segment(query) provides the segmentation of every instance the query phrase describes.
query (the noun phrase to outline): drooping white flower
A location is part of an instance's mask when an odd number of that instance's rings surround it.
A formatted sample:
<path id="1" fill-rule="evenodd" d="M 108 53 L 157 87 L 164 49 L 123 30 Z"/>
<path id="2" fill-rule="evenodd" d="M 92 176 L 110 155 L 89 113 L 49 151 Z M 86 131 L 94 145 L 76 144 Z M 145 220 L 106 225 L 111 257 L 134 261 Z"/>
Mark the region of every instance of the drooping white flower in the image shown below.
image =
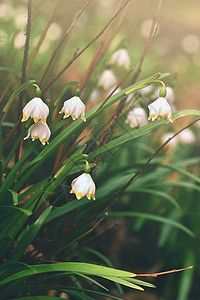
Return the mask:
<path id="1" fill-rule="evenodd" d="M 186 128 L 186 129 L 179 133 L 178 137 L 180 142 L 183 144 L 191 144 L 195 142 L 196 140 L 196 138 L 193 132 L 188 128 Z"/>
<path id="2" fill-rule="evenodd" d="M 111 70 L 105 70 L 101 75 L 98 82 L 98 86 L 104 88 L 102 89 L 107 90 L 115 86 L 113 85 L 116 85 L 117 81 L 117 80 L 114 74 Z"/>
<path id="3" fill-rule="evenodd" d="M 96 190 L 95 184 L 90 174 L 83 173 L 83 174 L 74 179 L 71 184 L 72 189 L 71 189 L 70 193 L 74 193 L 75 194 L 77 199 L 81 199 L 82 197 L 87 196 L 88 199 L 91 199 L 91 196 L 95 201 L 95 188 Z"/>
<path id="4" fill-rule="evenodd" d="M 114 65 L 115 64 L 120 67 L 123 67 L 128 68 L 130 64 L 130 58 L 128 52 L 125 48 L 120 48 L 122 49 L 119 49 L 113 53 L 110 60 L 110 64 Z"/>
<path id="5" fill-rule="evenodd" d="M 47 117 L 49 113 L 49 109 L 47 105 L 43 102 L 41 98 L 35 97 L 26 104 L 23 110 L 23 117 L 21 121 L 23 122 L 27 120 L 28 120 L 29 117 L 33 118 L 34 122 L 37 123 L 40 119 L 45 125 Z"/>
<path id="6" fill-rule="evenodd" d="M 148 106 L 149 112 L 149 116 L 148 120 L 152 119 L 152 121 L 156 120 L 157 118 L 158 120 L 161 118 L 168 118 L 172 123 L 172 115 L 171 108 L 166 99 L 162 97 L 159 98 L 150 104 Z"/>
<path id="7" fill-rule="evenodd" d="M 166 94 L 165 98 L 169 103 L 170 105 L 174 103 L 175 99 L 175 97 L 173 89 L 170 87 L 166 87 Z M 157 97 L 159 97 L 160 89 L 161 88 L 157 88 L 155 91 L 155 92 L 154 96 Z"/>
<path id="8" fill-rule="evenodd" d="M 133 128 L 140 126 L 143 126 L 147 124 L 147 116 L 146 112 L 143 108 L 139 107 L 135 107 L 137 108 L 133 108 L 128 114 L 127 118 L 125 122 L 130 124 L 130 127 Z"/>
<path id="9" fill-rule="evenodd" d="M 78 96 L 75 96 L 71 98 L 70 99 L 65 101 L 61 110 L 59 113 L 64 113 L 63 119 L 64 117 L 64 119 L 70 116 L 71 114 L 72 119 L 75 120 L 80 117 L 85 121 L 86 121 L 85 114 L 85 106 L 84 104 Z"/>
<path id="10" fill-rule="evenodd" d="M 24 139 L 25 140 L 29 138 L 30 135 L 32 139 L 32 141 L 36 141 L 34 140 L 39 139 L 42 144 L 45 145 L 46 142 L 48 144 L 49 139 L 51 135 L 51 132 L 47 124 L 42 123 L 44 122 L 39 121 L 31 126 L 30 127 L 28 130 L 28 134 L 27 135 Z"/>

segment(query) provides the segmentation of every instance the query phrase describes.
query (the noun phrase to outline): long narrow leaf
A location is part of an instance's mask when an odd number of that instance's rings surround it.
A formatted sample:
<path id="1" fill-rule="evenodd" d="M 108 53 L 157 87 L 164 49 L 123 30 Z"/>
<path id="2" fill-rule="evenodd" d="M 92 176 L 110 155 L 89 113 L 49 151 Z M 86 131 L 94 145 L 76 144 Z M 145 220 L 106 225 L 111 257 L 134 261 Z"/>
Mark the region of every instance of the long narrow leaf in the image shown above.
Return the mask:
<path id="1" fill-rule="evenodd" d="M 114 216 L 127 217 L 132 217 L 141 218 L 158 222 L 166 224 L 168 224 L 177 228 L 188 234 L 190 236 L 194 238 L 195 236 L 193 232 L 185 226 L 180 223 L 174 221 L 165 217 L 159 216 L 152 214 L 145 213 L 139 212 L 114 212 L 108 216 L 112 217 Z"/>
<path id="2" fill-rule="evenodd" d="M 68 272 L 72 274 L 77 273 L 77 272 L 82 274 L 98 276 L 103 277 L 101 276 L 129 277 L 133 277 L 136 275 L 133 273 L 129 272 L 96 265 L 84 263 L 74 262 L 62 262 L 64 263 L 60 263 L 37 265 L 33 265 L 30 270 L 26 270 L 24 271 L 18 272 L 0 281 L 0 285 L 3 285 L 12 281 L 15 280 L 38 274 L 40 274 L 52 272 L 61 272 L 63 271 Z"/>

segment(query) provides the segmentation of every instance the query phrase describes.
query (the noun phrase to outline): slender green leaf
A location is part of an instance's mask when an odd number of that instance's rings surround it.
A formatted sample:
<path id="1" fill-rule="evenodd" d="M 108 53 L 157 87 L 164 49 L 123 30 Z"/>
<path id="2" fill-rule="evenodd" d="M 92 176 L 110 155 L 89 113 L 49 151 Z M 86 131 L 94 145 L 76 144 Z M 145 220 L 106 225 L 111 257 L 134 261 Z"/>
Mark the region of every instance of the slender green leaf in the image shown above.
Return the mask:
<path id="1" fill-rule="evenodd" d="M 84 250 L 88 252 L 93 254 L 98 257 L 104 262 L 105 262 L 107 266 L 112 267 L 113 267 L 113 265 L 109 259 L 104 255 L 101 253 L 100 252 L 88 247 L 85 247 L 81 250 Z M 123 291 L 120 284 L 116 283 L 117 288 L 122 295 L 123 293 Z"/>
<path id="2" fill-rule="evenodd" d="M 188 272 L 182 272 L 179 286 L 178 291 L 178 295 L 177 300 L 185 300 L 189 299 L 189 294 L 192 288 L 193 284 L 193 277 L 195 276 L 195 272 L 194 268 L 192 269 L 186 271 Z M 194 254 L 194 250 L 190 249 L 188 249 L 185 253 L 184 261 L 184 265 L 187 266 L 194 266 L 197 264 L 196 259 L 196 255 Z"/>
<path id="3" fill-rule="evenodd" d="M 37 82 L 34 80 L 30 80 L 20 85 L 14 92 L 10 97 L 7 103 L 3 109 L 4 114 L 7 110 L 9 106 L 17 95 L 18 95 L 23 91 L 35 83 Z"/>
<path id="4" fill-rule="evenodd" d="M 100 147 L 96 150 L 92 152 L 89 156 L 90 159 L 93 159 L 101 154 L 102 154 L 115 148 L 127 142 L 144 135 L 158 128 L 163 125 L 168 124 L 170 124 L 170 121 L 166 121 L 163 119 L 154 122 L 150 122 L 146 125 L 137 129 L 132 130 L 129 132 L 109 142 L 105 145 Z M 173 120 L 175 120 L 181 117 L 188 116 L 200 116 L 200 110 L 180 110 L 182 111 L 175 112 L 173 115 Z"/>
<path id="5" fill-rule="evenodd" d="M 15 213 L 16 211 L 16 213 L 19 212 L 25 215 L 30 216 L 32 213 L 32 211 L 25 209 L 14 206 L 4 205 L 0 205 L 1 212 L 5 214 Z"/>
<path id="6" fill-rule="evenodd" d="M 107 291 L 110 291 L 108 289 L 101 284 L 95 280 L 91 278 L 88 276 L 78 273 L 75 274 L 86 279 L 89 281 L 90 281 L 101 288 Z"/>
<path id="7" fill-rule="evenodd" d="M 48 273 L 53 272 L 69 272 L 69 274 L 79 273 L 89 275 L 99 276 L 101 277 L 105 276 L 126 277 L 133 277 L 136 275 L 133 273 L 129 272 L 111 268 L 106 267 L 92 264 L 75 262 L 62 262 L 64 263 L 60 263 L 37 265 L 33 265 L 30 270 L 25 270 L 20 272 L 16 272 L 16 273 L 0 281 L 0 285 L 3 285 L 12 281 L 15 280 L 38 274 Z"/>
<path id="8" fill-rule="evenodd" d="M 128 278 L 124 278 L 109 276 L 101 276 L 104 278 L 110 280 L 114 282 L 116 282 L 122 285 L 132 288 L 143 291 L 144 289 L 141 287 L 135 284 L 128 281 Z"/>
<path id="9" fill-rule="evenodd" d="M 52 206 L 50 206 L 43 212 L 35 222 L 35 223 L 26 228 L 19 237 L 18 241 L 18 245 L 14 250 L 9 260 L 10 261 L 14 261 L 20 259 L 20 258 L 23 254 L 25 250 L 31 242 L 32 242 L 39 232 L 45 220 L 49 214 L 52 208 Z"/>
<path id="10" fill-rule="evenodd" d="M 122 300 L 124 299 L 114 296 L 101 292 L 93 290 L 86 289 L 69 286 L 51 285 L 39 285 L 41 284 L 34 285 L 26 283 L 25 285 L 16 286 L 15 284 L 14 289 L 11 290 L 10 288 L 5 289 L 4 291 L 0 293 L 0 296 L 5 297 L 11 296 L 21 292 L 21 293 L 39 291 L 52 289 L 55 290 L 62 292 L 65 292 L 70 294 L 71 291 L 74 291 L 85 292 L 102 296 L 104 296 L 111 299 L 118 300 Z"/>
<path id="11" fill-rule="evenodd" d="M 115 216 L 114 217 L 118 216 L 123 217 L 132 217 L 141 218 L 158 222 L 166 224 L 168 224 L 177 228 L 188 234 L 190 236 L 194 238 L 195 236 L 195 234 L 189 229 L 185 226 L 173 220 L 169 219 L 165 217 L 159 216 L 152 214 L 145 213 L 141 212 L 112 212 L 114 213 L 108 215 L 111 217 Z"/>
<path id="12" fill-rule="evenodd" d="M 54 208 L 49 215 L 45 221 L 45 223 L 46 223 L 65 214 L 75 209 L 91 203 L 91 200 L 85 199 L 81 199 L 81 201 L 79 200 L 74 200 L 66 204 L 59 207 Z"/>
<path id="13" fill-rule="evenodd" d="M 142 281 L 143 280 L 139 280 L 134 278 L 128 278 L 128 281 L 136 284 L 139 285 L 146 286 L 144 287 L 156 288 L 156 286 L 150 283 Z"/>
<path id="14" fill-rule="evenodd" d="M 180 209 L 180 206 L 172 196 L 165 192 L 157 190 L 158 189 L 143 189 L 142 187 L 140 188 L 134 188 L 134 185 L 130 186 L 132 187 L 127 188 L 126 192 L 131 192 L 146 193 L 151 194 L 164 198 L 168 200 L 178 209 Z"/>
<path id="15" fill-rule="evenodd" d="M 44 295 L 40 296 L 31 296 L 19 297 L 12 299 L 15 300 L 53 300 L 62 299 L 59 297 L 49 296 L 45 296 Z"/>

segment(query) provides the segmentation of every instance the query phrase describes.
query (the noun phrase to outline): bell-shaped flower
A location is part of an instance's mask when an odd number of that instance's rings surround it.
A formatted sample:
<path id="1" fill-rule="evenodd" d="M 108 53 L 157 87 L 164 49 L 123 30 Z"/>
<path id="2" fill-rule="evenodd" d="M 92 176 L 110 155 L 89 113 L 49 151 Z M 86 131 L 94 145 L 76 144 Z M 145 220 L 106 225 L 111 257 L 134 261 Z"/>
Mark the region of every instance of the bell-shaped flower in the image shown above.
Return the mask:
<path id="1" fill-rule="evenodd" d="M 143 108 L 139 107 L 135 107 L 137 108 L 133 108 L 128 114 L 127 118 L 125 122 L 130 124 L 130 127 L 133 128 L 143 126 L 147 124 L 147 116 L 146 112 Z"/>
<path id="2" fill-rule="evenodd" d="M 32 139 L 32 141 L 36 141 L 34 140 L 39 139 L 42 144 L 45 145 L 46 142 L 48 144 L 49 139 L 51 135 L 51 132 L 47 124 L 45 124 L 41 121 L 38 121 L 40 122 L 34 124 L 28 129 L 28 133 L 26 137 L 23 139 L 25 140 L 29 138 L 29 135 Z"/>
<path id="3" fill-rule="evenodd" d="M 150 104 L 148 106 L 149 112 L 149 116 L 148 120 L 152 119 L 152 121 L 156 120 L 157 118 L 158 120 L 161 118 L 168 118 L 172 123 L 172 113 L 171 108 L 166 99 L 162 97 L 159 98 Z"/>
<path id="4" fill-rule="evenodd" d="M 75 194 L 77 199 L 81 199 L 82 197 L 87 196 L 88 199 L 91 199 L 91 196 L 95 201 L 95 188 L 96 190 L 95 184 L 90 174 L 84 173 L 83 174 L 74 179 L 71 184 L 72 189 L 71 189 L 70 193 L 74 193 Z"/>
<path id="5" fill-rule="evenodd" d="M 98 86 L 101 87 L 105 90 L 107 90 L 115 86 L 117 82 L 117 80 L 114 74 L 111 70 L 107 69 L 109 70 L 105 70 L 101 75 L 98 82 Z"/>
<path id="6" fill-rule="evenodd" d="M 40 119 L 45 125 L 47 117 L 49 113 L 49 109 L 47 105 L 43 102 L 41 98 L 35 97 L 26 104 L 23 110 L 23 117 L 21 121 L 23 122 L 27 120 L 28 120 L 29 117 L 33 118 L 34 122 L 37 123 Z"/>
<path id="7" fill-rule="evenodd" d="M 78 96 L 75 96 L 71 98 L 70 99 L 65 101 L 61 110 L 59 113 L 64 113 L 63 119 L 64 117 L 64 119 L 70 116 L 71 114 L 72 119 L 75 120 L 80 117 L 85 121 L 86 121 L 85 114 L 85 106 L 84 104 Z"/>
<path id="8" fill-rule="evenodd" d="M 110 60 L 110 64 L 114 65 L 115 64 L 120 67 L 123 67 L 128 68 L 130 65 L 130 58 L 128 52 L 125 48 L 120 48 L 122 49 L 119 49 L 113 53 Z"/>

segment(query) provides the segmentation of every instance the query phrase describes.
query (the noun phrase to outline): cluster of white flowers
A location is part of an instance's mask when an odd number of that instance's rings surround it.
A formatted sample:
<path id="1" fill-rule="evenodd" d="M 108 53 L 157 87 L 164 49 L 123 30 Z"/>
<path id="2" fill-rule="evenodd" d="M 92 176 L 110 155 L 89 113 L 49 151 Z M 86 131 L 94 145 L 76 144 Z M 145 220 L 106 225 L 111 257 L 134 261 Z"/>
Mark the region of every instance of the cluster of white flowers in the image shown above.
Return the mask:
<path id="1" fill-rule="evenodd" d="M 114 73 L 111 69 L 107 68 L 99 77 L 98 82 L 98 87 L 103 89 L 107 94 L 108 95 L 111 93 L 114 87 L 117 83 L 117 79 Z M 109 63 L 110 66 L 117 65 L 115 66 L 121 67 L 128 68 L 130 64 L 130 58 L 128 52 L 125 48 L 121 48 L 114 52 L 111 57 Z M 96 102 L 100 98 L 98 89 L 96 87 L 91 93 L 90 97 L 90 101 L 92 102 Z M 119 88 L 115 93 L 120 92 Z"/>
<path id="2" fill-rule="evenodd" d="M 37 97 L 35 97 L 26 104 L 23 110 L 23 116 L 21 121 L 23 122 L 29 119 L 30 116 L 34 121 L 36 123 L 34 124 L 28 129 L 28 133 L 26 137 L 23 139 L 28 139 L 30 135 L 31 137 L 33 142 L 34 141 L 38 138 L 43 145 L 44 145 L 48 142 L 51 135 L 51 132 L 46 122 L 49 113 L 49 109 L 47 105 L 43 102 L 41 98 Z"/>
<path id="3" fill-rule="evenodd" d="M 159 98 L 150 104 L 148 106 L 149 112 L 149 116 L 148 120 L 152 119 L 152 121 L 162 118 L 167 119 L 171 122 L 172 122 L 172 111 L 170 106 L 166 99 L 167 98 L 160 97 Z M 130 127 L 133 128 L 146 125 L 147 123 L 147 118 L 146 111 L 142 108 L 140 107 L 136 107 L 129 112 L 127 118 L 125 122 L 130 124 Z"/>
<path id="4" fill-rule="evenodd" d="M 35 123 L 28 129 L 28 133 L 24 140 L 27 140 L 30 136 L 33 142 L 38 138 L 43 145 L 49 142 L 51 131 L 46 123 L 49 112 L 49 108 L 40 97 L 35 97 L 26 104 L 23 110 L 22 122 L 27 121 L 31 117 Z M 80 199 L 85 196 L 89 199 L 93 198 L 95 201 L 95 184 L 90 174 L 86 170 L 83 174 L 73 180 L 71 184 L 71 193 L 75 194 L 77 199 Z M 63 106 L 59 113 L 64 113 L 64 119 L 70 116 L 75 120 L 80 117 L 86 122 L 85 113 L 85 105 L 77 95 L 64 102 Z M 162 118 L 168 118 L 172 123 L 172 114 L 170 105 L 165 98 L 161 97 L 148 105 L 149 113 L 149 120 L 152 119 L 152 121 Z M 129 123 L 131 128 L 147 125 L 147 115 L 145 110 L 140 107 L 134 107 L 128 114 L 126 121 L 126 123 Z M 104 88 L 107 92 L 109 94 L 116 83 L 116 78 L 111 70 L 105 70 L 101 76 L 98 85 Z M 125 49 L 120 49 L 113 54 L 111 58 L 111 62 L 126 67 L 131 63 L 127 52 Z M 115 93 L 120 92 L 120 87 Z M 97 89 L 94 93 L 96 98 Z"/>
<path id="5" fill-rule="evenodd" d="M 23 109 L 23 113 L 22 122 L 27 121 L 30 117 L 34 120 L 35 124 L 34 124 L 28 129 L 28 133 L 26 137 L 23 139 L 27 140 L 30 136 L 34 142 L 38 138 L 43 145 L 48 144 L 50 136 L 51 136 L 51 132 L 46 122 L 49 113 L 49 109 L 47 105 L 45 104 L 41 98 L 37 97 L 35 97 L 28 102 Z M 70 99 L 65 101 L 63 107 L 60 112 L 61 113 L 65 112 L 64 113 L 64 117 L 62 118 L 66 118 L 71 115 L 73 120 L 76 120 L 79 116 L 85 121 L 86 121 L 85 114 L 85 106 L 83 102 L 81 101 L 79 97 L 75 96 Z"/>
<path id="6" fill-rule="evenodd" d="M 49 139 L 51 135 L 51 132 L 46 122 L 49 112 L 48 106 L 44 103 L 42 99 L 38 97 L 35 97 L 28 102 L 23 109 L 23 113 L 22 122 L 27 121 L 31 117 L 35 123 L 28 129 L 28 133 L 24 140 L 29 139 L 27 138 L 31 137 L 33 142 L 38 138 L 43 145 L 49 142 Z M 95 188 L 96 190 L 95 184 L 90 174 L 84 173 L 73 180 L 71 184 L 72 188 L 70 193 L 75 193 L 77 199 L 80 199 L 85 196 L 89 199 L 95 200 Z M 86 122 L 85 113 L 85 105 L 78 96 L 75 96 L 70 99 L 65 101 L 61 110 L 60 113 L 64 113 L 63 119 L 71 116 L 73 120 L 75 120 L 80 117 Z"/>

